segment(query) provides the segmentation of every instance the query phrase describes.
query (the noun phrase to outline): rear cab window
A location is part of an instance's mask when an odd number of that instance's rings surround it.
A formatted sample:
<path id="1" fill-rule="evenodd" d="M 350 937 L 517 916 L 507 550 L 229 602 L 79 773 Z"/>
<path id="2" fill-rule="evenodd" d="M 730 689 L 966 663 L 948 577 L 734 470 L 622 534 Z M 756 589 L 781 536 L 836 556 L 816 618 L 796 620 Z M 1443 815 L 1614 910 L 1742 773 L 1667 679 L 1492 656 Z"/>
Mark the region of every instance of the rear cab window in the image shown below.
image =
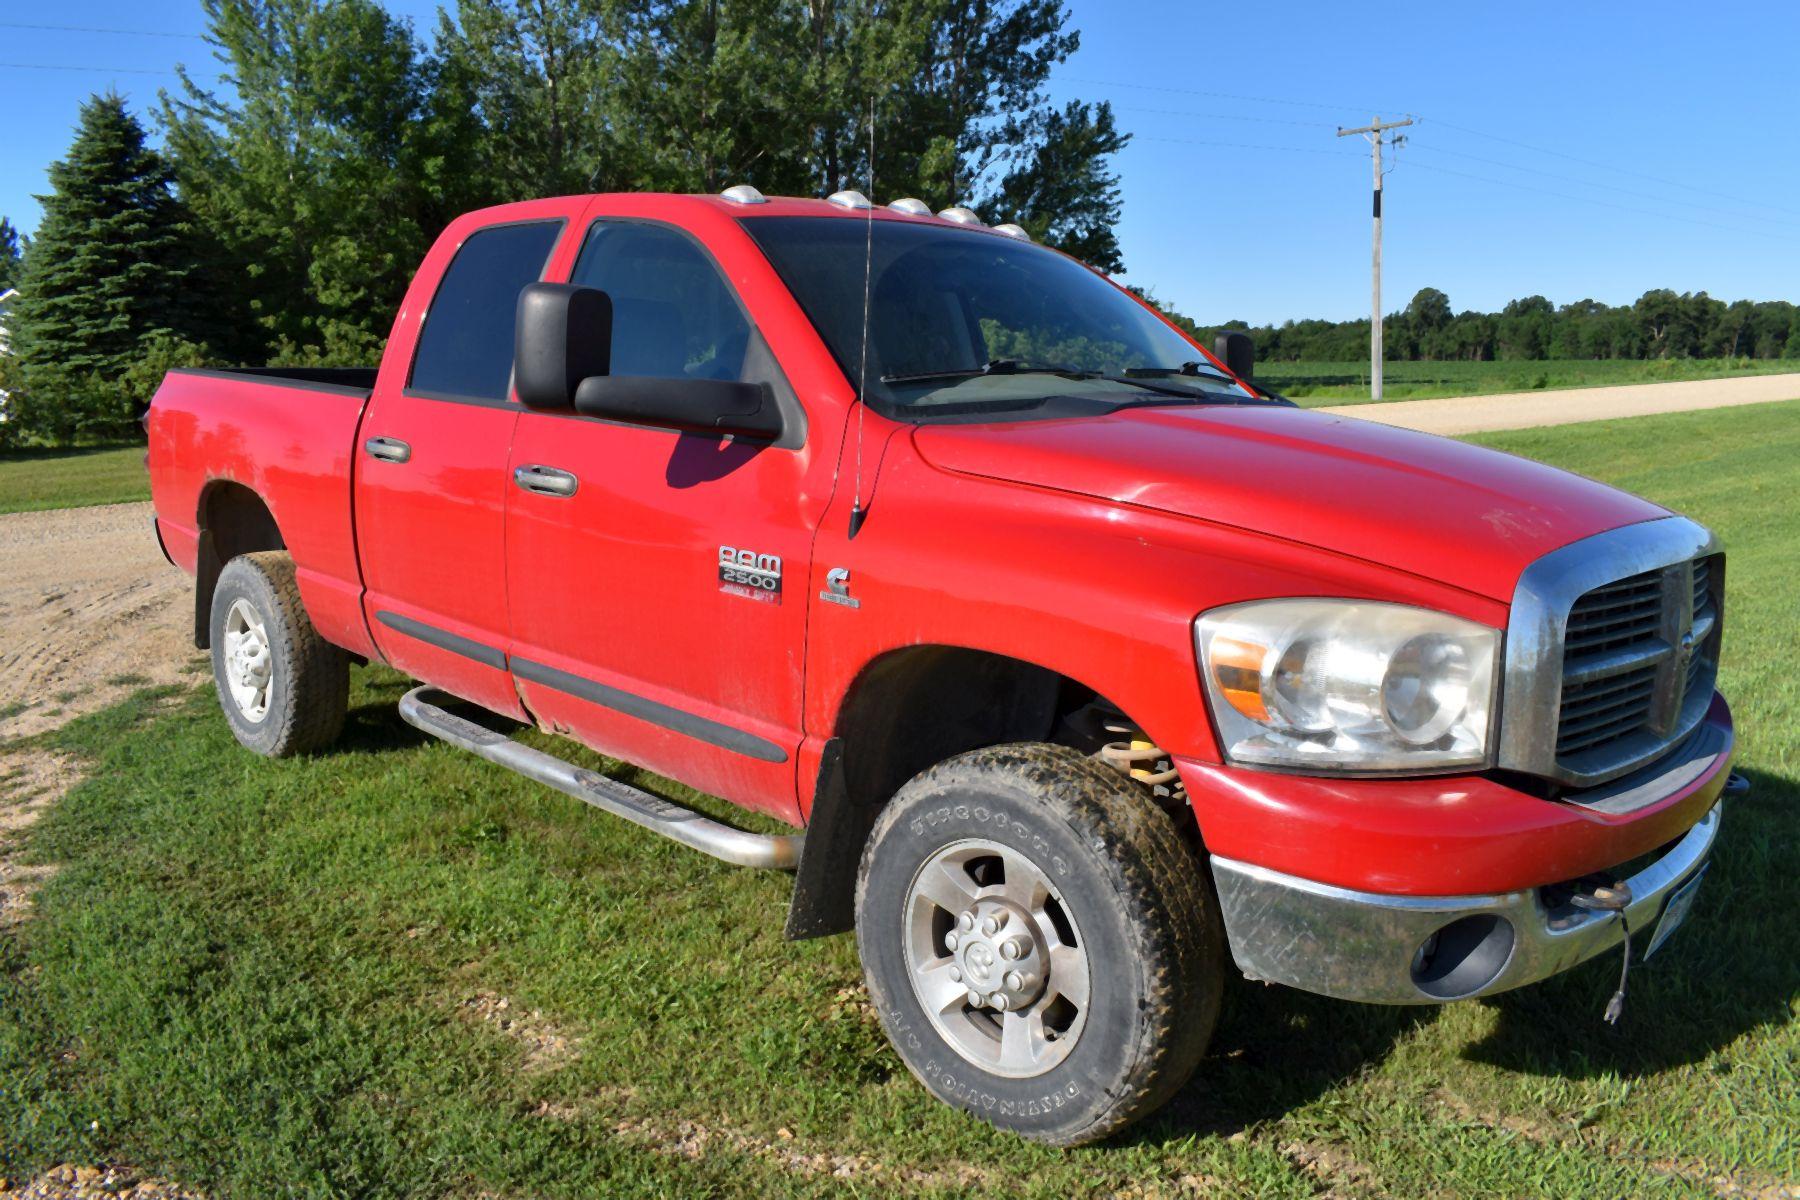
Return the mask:
<path id="1" fill-rule="evenodd" d="M 564 224 L 560 219 L 497 225 L 477 230 L 462 243 L 444 274 L 428 310 L 410 372 L 407 392 L 425 397 L 505 405 L 509 400 L 518 296 L 521 290 L 541 277 Z"/>

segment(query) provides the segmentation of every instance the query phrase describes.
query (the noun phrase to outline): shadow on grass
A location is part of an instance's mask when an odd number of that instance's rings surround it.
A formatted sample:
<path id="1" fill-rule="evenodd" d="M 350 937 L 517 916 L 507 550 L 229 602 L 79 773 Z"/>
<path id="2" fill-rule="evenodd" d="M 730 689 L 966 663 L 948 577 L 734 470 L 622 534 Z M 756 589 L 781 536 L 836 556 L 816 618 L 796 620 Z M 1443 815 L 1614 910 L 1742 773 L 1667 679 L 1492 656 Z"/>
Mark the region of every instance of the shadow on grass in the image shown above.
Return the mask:
<path id="1" fill-rule="evenodd" d="M 1800 942 L 1792 934 L 1793 913 L 1800 912 L 1800 781 L 1767 772 L 1746 772 L 1753 782 L 1750 797 L 1729 804 L 1702 895 L 1686 924 L 1648 964 L 1634 958 L 1624 1019 L 1616 1027 L 1604 1024 L 1601 1013 L 1618 980 L 1620 955 L 1613 951 L 1545 982 L 1480 1001 L 1499 1017 L 1490 1034 L 1461 1049 L 1462 1058 L 1522 1074 L 1584 1079 L 1607 1075 L 1634 1078 L 1704 1061 L 1750 1032 L 1787 1023 L 1800 988 Z M 1250 983 L 1232 973 L 1220 1027 L 1197 1075 L 1164 1111 L 1122 1137 L 1123 1144 L 1158 1144 L 1195 1135 L 1225 1136 L 1304 1106 L 1381 1060 L 1412 1030 L 1436 1018 L 1436 1007 L 1379 1007 L 1336 1001 L 1287 988 Z M 1640 955 L 1653 930 L 1634 930 L 1634 945 Z"/>
<path id="2" fill-rule="evenodd" d="M 1631 1078 L 1699 1062 L 1756 1029 L 1787 1023 L 1800 990 L 1800 945 L 1792 926 L 1800 905 L 1800 781 L 1772 773 L 1750 770 L 1751 795 L 1727 805 L 1706 882 L 1687 922 L 1648 964 L 1633 960 L 1624 1017 L 1616 1027 L 1603 1024 L 1601 1011 L 1616 982 L 1621 956 L 1610 952 L 1563 976 L 1486 1001 L 1500 1016 L 1493 1033 L 1464 1051 L 1467 1058 L 1524 1073 L 1584 1078 L 1608 1074 Z M 1653 930 L 1634 930 L 1634 945 L 1641 953 Z"/>
<path id="3" fill-rule="evenodd" d="M 1231 970 L 1228 979 L 1221 1022 L 1197 1074 L 1164 1109 L 1120 1136 L 1119 1145 L 1158 1145 L 1195 1136 L 1225 1137 L 1306 1106 L 1382 1059 L 1411 1031 L 1434 1018 L 1435 1008 L 1376 1006 L 1335 1000 L 1286 987 L 1250 982 Z"/>

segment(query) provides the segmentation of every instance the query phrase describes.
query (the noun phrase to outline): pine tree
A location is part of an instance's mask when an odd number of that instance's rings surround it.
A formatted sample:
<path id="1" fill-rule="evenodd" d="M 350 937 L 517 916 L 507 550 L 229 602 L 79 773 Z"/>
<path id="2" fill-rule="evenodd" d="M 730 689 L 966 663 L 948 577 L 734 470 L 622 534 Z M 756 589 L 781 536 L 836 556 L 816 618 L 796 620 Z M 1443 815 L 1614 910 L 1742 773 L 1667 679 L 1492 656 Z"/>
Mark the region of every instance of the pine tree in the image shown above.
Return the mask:
<path id="1" fill-rule="evenodd" d="M 21 271 L 24 245 L 22 236 L 6 217 L 0 216 L 0 293 L 18 286 Z"/>
<path id="2" fill-rule="evenodd" d="M 45 211 L 26 263 L 11 332 L 21 388 L 9 401 L 11 435 L 58 443 L 131 435 L 137 411 L 149 400 L 143 381 L 126 379 L 145 345 L 154 339 L 165 345 L 200 340 L 203 300 L 185 285 L 192 256 L 187 212 L 172 192 L 172 173 L 166 162 L 146 145 L 145 131 L 116 94 L 94 95 L 81 109 L 75 137 L 66 158 L 48 169 L 53 193 L 38 197 Z"/>

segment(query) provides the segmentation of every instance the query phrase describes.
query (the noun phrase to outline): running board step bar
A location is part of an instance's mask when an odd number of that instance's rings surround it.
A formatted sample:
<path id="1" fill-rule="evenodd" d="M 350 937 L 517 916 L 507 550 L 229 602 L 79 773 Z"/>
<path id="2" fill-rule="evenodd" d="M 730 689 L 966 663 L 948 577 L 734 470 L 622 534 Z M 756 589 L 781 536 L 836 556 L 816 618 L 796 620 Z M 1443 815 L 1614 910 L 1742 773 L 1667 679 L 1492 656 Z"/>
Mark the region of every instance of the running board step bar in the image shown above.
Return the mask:
<path id="1" fill-rule="evenodd" d="M 670 801 L 530 747 L 440 706 L 439 701 L 457 702 L 432 687 L 422 686 L 407 693 L 398 704 L 401 718 L 426 733 L 575 798 L 721 860 L 738 866 L 792 870 L 798 866 L 804 835 L 758 835 L 727 826 Z"/>

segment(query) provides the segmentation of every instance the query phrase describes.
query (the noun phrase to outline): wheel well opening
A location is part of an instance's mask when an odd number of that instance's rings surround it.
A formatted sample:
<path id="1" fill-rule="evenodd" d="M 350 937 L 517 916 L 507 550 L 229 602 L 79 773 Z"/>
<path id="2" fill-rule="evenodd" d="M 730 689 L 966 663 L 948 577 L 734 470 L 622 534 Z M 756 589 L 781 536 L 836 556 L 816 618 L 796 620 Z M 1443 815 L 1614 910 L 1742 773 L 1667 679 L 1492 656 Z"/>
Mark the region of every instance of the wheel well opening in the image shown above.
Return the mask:
<path id="1" fill-rule="evenodd" d="M 1134 722 L 1094 689 L 1052 670 L 1000 654 L 947 645 L 924 645 L 891 652 L 865 667 L 842 705 L 814 799 L 788 930 L 792 937 L 847 931 L 853 922 L 854 880 L 863 847 L 883 806 L 909 780 L 932 765 L 958 754 L 1008 742 L 1039 741 L 1064 744 L 1101 757 L 1141 779 L 1146 777 L 1116 755 L 1121 746 L 1149 745 Z M 1199 834 L 1184 797 L 1166 787 L 1158 797 L 1190 838 Z"/>
<path id="2" fill-rule="evenodd" d="M 210 647 L 209 617 L 219 572 L 231 559 L 244 554 L 287 548 L 271 511 L 259 495 L 248 487 L 231 481 L 220 480 L 209 483 L 201 494 L 196 518 L 199 530 L 194 613 L 194 644 L 202 650 Z"/>

